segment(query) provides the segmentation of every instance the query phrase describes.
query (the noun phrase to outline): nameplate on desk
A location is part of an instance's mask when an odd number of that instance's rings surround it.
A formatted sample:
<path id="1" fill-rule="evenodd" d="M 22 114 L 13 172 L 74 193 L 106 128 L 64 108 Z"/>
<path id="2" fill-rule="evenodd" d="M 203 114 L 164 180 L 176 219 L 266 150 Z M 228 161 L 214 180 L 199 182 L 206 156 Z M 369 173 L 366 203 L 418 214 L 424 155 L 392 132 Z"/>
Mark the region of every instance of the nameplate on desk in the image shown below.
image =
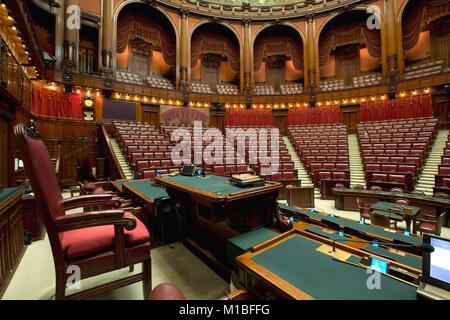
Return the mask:
<path id="1" fill-rule="evenodd" d="M 324 244 L 325 245 L 323 245 L 316 249 L 316 251 L 338 259 L 344 261 L 348 260 L 351 256 L 351 254 L 345 251 L 335 248 L 334 252 L 332 246 Z"/>

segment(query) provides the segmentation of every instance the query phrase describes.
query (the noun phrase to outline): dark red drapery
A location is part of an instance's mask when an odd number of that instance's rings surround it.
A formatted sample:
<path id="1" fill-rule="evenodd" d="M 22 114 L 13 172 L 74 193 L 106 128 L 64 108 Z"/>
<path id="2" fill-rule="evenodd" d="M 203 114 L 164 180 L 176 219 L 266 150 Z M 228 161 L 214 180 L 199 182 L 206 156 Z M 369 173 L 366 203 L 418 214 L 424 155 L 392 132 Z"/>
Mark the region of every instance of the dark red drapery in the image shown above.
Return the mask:
<path id="1" fill-rule="evenodd" d="M 166 63 L 172 66 L 176 64 L 176 45 L 174 36 L 171 30 L 171 25 L 167 22 L 162 20 L 162 18 L 154 16 L 150 17 L 147 12 L 140 10 L 135 6 L 130 6 L 129 8 L 125 8 L 120 14 L 117 23 L 117 53 L 123 53 L 128 46 L 129 40 L 140 39 L 161 50 L 164 59 Z"/>
<path id="2" fill-rule="evenodd" d="M 83 117 L 81 102 L 81 94 L 76 94 L 56 91 L 37 86 L 33 86 L 32 101 L 32 113 L 35 114 L 65 119 L 82 119 Z"/>
<path id="3" fill-rule="evenodd" d="M 327 27 L 320 36 L 319 43 L 319 64 L 321 67 L 325 65 L 332 50 L 333 50 L 340 46 L 344 46 L 352 44 L 365 44 L 370 55 L 376 58 L 381 58 L 381 34 L 379 29 L 368 29 L 365 20 L 363 21 L 352 22 L 341 24 L 334 22 L 332 27 Z"/>
<path id="4" fill-rule="evenodd" d="M 281 29 L 277 30 L 268 29 L 262 32 L 255 41 L 254 50 L 254 71 L 259 70 L 263 61 L 264 57 L 275 55 L 284 55 L 291 58 L 294 67 L 298 70 L 303 70 L 303 49 L 301 37 L 292 30 Z"/>
<path id="5" fill-rule="evenodd" d="M 420 96 L 414 96 L 392 100 L 366 102 L 362 102 L 360 106 L 360 118 L 362 122 L 369 121 L 375 121 L 410 118 L 428 117 L 432 115 L 432 110 L 431 95 L 422 95 Z"/>
<path id="6" fill-rule="evenodd" d="M 226 57 L 232 70 L 236 72 L 240 71 L 240 54 L 239 45 L 236 39 L 228 32 L 219 32 L 216 30 L 206 30 L 203 28 L 200 30 L 196 30 L 192 36 L 191 45 L 191 67 L 194 67 L 197 63 L 200 55 L 204 54 L 213 53 Z"/>
<path id="7" fill-rule="evenodd" d="M 416 45 L 423 27 L 424 23 L 428 24 L 429 23 L 450 14 L 450 1 L 446 0 L 425 0 L 423 1 L 416 1 L 408 5 L 403 14 L 402 21 L 402 42 L 403 50 L 407 51 L 411 49 Z"/>
<path id="8" fill-rule="evenodd" d="M 226 109 L 226 126 L 269 126 L 273 125 L 272 110 L 268 109 Z"/>
<path id="9" fill-rule="evenodd" d="M 338 105 L 336 106 L 317 107 L 313 108 L 307 107 L 289 109 L 288 118 L 288 125 L 301 125 L 318 124 L 322 124 L 339 123 L 340 109 Z"/>

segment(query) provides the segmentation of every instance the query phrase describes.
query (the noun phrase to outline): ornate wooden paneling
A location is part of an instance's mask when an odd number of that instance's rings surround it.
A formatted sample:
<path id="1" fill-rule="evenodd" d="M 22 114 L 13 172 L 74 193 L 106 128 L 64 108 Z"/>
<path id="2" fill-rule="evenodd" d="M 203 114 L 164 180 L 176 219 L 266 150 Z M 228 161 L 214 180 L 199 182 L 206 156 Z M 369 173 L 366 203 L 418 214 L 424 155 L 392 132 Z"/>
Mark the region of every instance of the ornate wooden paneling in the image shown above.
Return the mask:
<path id="1" fill-rule="evenodd" d="M 9 196 L 2 197 L 0 192 L 0 276 L 0 298 L 21 258 L 24 251 L 24 242 L 22 206 L 21 198 L 22 190 L 18 189 Z"/>

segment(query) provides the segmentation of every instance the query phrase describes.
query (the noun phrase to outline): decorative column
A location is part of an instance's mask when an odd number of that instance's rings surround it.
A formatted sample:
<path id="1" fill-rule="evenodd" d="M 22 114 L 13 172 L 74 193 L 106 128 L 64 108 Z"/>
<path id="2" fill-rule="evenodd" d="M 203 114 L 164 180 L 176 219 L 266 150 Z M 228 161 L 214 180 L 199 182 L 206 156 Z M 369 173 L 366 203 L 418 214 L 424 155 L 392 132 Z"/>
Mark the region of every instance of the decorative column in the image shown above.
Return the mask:
<path id="1" fill-rule="evenodd" d="M 384 6 L 385 8 L 385 23 L 387 51 L 387 71 L 388 89 L 391 93 L 396 91 L 398 78 L 397 53 L 397 32 L 395 14 L 395 0 L 385 0 Z"/>
<path id="2" fill-rule="evenodd" d="M 307 69 L 307 83 L 305 84 L 308 91 L 309 95 L 310 104 L 315 105 L 316 77 L 316 66 L 315 43 L 314 18 L 314 13 L 310 13 L 306 15 L 306 23 L 307 21 L 306 29 L 306 40 L 307 66 L 305 66 Z"/>
<path id="3" fill-rule="evenodd" d="M 66 26 L 65 25 L 66 21 L 65 16 L 65 9 L 64 0 L 59 1 L 60 6 L 58 8 L 54 8 L 55 12 L 56 21 L 55 36 L 55 58 L 56 60 L 55 65 L 58 70 L 63 69 L 64 51 L 64 35 Z M 52 11 L 53 13 L 53 8 Z"/>
<path id="4" fill-rule="evenodd" d="M 243 89 L 246 96 L 250 96 L 252 92 L 252 77 L 253 69 L 251 57 L 252 48 L 251 47 L 251 34 L 250 27 L 251 19 L 243 19 L 244 33 L 244 61 L 244 75 L 243 79 L 242 84 Z"/>
<path id="5" fill-rule="evenodd" d="M 64 49 L 63 70 L 69 72 L 76 71 L 77 67 L 78 53 L 78 40 L 79 32 L 81 21 L 81 11 L 78 5 L 77 0 L 66 0 L 64 8 L 65 8 L 64 35 Z"/>
<path id="6" fill-rule="evenodd" d="M 180 34 L 181 32 L 180 40 L 180 65 L 179 69 L 180 77 L 180 89 L 183 93 L 183 100 L 185 105 L 187 105 L 189 98 L 189 79 L 188 70 L 190 62 L 189 59 L 190 56 L 189 51 L 188 26 L 188 20 L 189 10 L 185 8 L 180 8 L 181 21 L 180 28 Z"/>
<path id="7" fill-rule="evenodd" d="M 102 55 L 101 74 L 108 77 L 112 77 L 113 73 L 112 66 L 112 59 L 113 55 L 112 51 L 113 29 L 113 0 L 103 0 L 102 17 Z"/>

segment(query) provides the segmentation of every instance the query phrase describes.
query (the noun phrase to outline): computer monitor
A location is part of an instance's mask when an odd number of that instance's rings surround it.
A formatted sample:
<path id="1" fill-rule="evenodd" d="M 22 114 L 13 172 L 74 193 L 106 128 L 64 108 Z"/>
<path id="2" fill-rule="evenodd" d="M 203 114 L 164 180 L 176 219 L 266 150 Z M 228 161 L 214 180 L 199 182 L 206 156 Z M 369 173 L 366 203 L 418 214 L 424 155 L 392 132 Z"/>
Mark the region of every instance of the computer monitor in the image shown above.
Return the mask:
<path id="1" fill-rule="evenodd" d="M 194 176 L 196 172 L 196 166 L 194 165 L 184 165 L 181 171 L 181 175 L 186 176 Z"/>
<path id="2" fill-rule="evenodd" d="M 371 257 L 370 260 L 370 269 L 377 271 L 381 273 L 387 274 L 388 273 L 389 263 L 386 261 Z"/>
<path id="3" fill-rule="evenodd" d="M 434 251 L 429 253 L 424 253 L 422 269 L 422 281 L 424 282 L 446 290 L 450 290 L 450 239 L 448 239 L 424 233 L 423 242 L 434 247 Z"/>

